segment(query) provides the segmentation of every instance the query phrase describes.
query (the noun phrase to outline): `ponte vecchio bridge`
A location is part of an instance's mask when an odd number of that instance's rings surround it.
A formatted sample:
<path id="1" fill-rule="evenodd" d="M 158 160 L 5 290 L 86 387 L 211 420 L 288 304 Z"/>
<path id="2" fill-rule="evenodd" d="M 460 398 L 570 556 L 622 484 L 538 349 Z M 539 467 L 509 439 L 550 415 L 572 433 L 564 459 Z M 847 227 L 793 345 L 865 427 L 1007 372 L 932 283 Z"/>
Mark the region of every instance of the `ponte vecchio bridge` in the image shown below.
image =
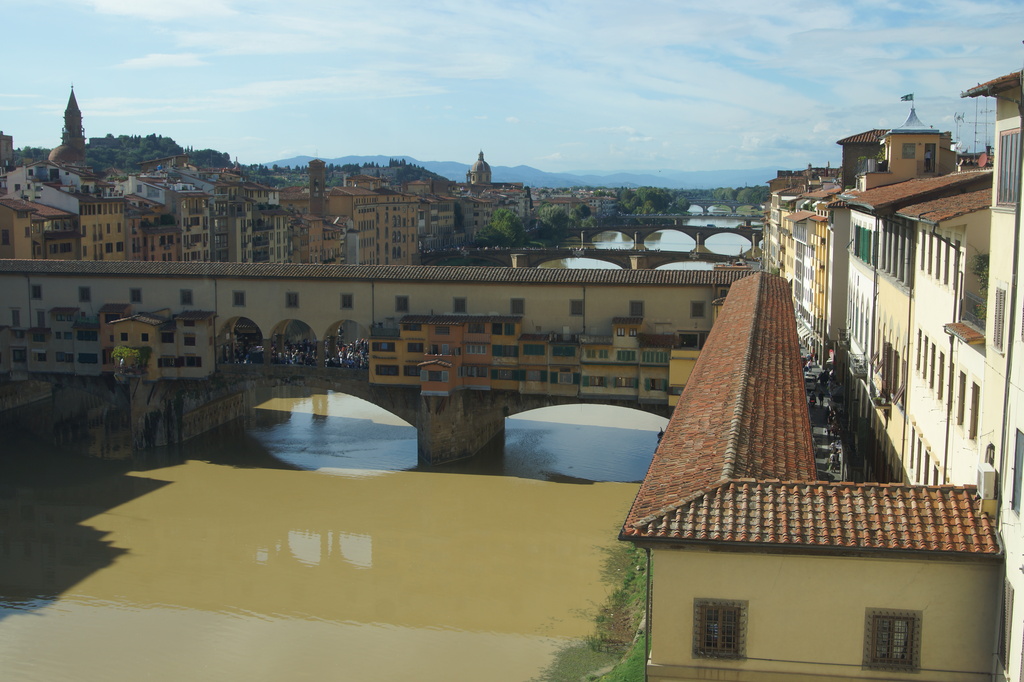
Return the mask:
<path id="1" fill-rule="evenodd" d="M 246 412 L 249 388 L 286 383 L 343 391 L 371 401 L 417 425 L 420 459 L 434 463 L 470 456 L 503 432 L 505 416 L 547 405 L 590 400 L 666 412 L 674 402 L 668 381 L 668 353 L 696 354 L 731 283 L 749 273 L 741 270 L 561 270 L 477 267 L 374 266 L 0 260 L 0 289 L 4 294 L 0 334 L 0 392 L 16 396 L 18 381 L 46 381 L 58 392 L 67 389 L 92 393 L 129 411 L 135 448 L 184 440 Z M 367 363 L 346 367 L 340 360 L 359 338 L 365 342 Z M 120 347 L 138 350 L 124 366 L 115 352 Z M 442 338 L 457 333 L 466 333 L 459 344 Z M 62 415 L 72 421 L 74 409 L 67 406 Z M 301 357 L 301 365 L 280 364 Z"/>

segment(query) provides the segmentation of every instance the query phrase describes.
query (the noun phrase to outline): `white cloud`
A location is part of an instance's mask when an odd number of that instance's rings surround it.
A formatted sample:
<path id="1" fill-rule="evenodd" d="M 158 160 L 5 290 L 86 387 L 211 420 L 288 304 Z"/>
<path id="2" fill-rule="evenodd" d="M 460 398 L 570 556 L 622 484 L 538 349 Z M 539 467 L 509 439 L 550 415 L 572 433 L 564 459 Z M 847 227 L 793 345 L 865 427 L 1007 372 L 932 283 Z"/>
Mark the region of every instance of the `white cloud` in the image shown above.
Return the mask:
<path id="1" fill-rule="evenodd" d="M 519 118 L 514 116 L 510 116 L 505 118 L 505 122 L 512 124 L 518 124 L 521 122 Z"/>
<path id="2" fill-rule="evenodd" d="M 205 61 L 197 55 L 191 53 L 173 54 L 153 53 L 142 57 L 126 60 L 117 65 L 117 68 L 132 69 L 177 68 L 184 68 L 208 65 Z"/>

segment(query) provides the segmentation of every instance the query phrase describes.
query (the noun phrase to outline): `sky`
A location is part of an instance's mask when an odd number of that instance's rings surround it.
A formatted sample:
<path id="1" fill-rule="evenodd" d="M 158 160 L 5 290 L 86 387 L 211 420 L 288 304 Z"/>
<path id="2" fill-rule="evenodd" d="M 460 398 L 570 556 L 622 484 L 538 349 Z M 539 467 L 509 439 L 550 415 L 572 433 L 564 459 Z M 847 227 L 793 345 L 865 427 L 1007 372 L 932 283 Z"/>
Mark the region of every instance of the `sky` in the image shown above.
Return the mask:
<path id="1" fill-rule="evenodd" d="M 902 96 L 913 92 L 918 117 L 927 125 L 949 131 L 972 150 L 991 133 L 992 101 L 960 99 L 961 91 L 1023 67 L 1024 7 L 1019 0 L 860 0 L 853 2 L 786 0 L 640 0 L 630 3 L 601 0 L 354 1 L 346 0 L 53 0 L 33 3 L 6 1 L 1 4 L 8 62 L 0 81 L 0 130 L 14 137 L 14 147 L 59 145 L 63 113 L 73 83 L 87 136 L 162 134 L 185 146 L 225 151 L 243 164 L 271 162 L 303 154 L 327 159 L 350 155 L 410 156 L 419 160 L 472 163 L 481 149 L 492 166 L 528 165 L 548 172 L 795 168 L 840 163 L 838 139 L 874 128 L 899 127 L 910 111 Z"/>

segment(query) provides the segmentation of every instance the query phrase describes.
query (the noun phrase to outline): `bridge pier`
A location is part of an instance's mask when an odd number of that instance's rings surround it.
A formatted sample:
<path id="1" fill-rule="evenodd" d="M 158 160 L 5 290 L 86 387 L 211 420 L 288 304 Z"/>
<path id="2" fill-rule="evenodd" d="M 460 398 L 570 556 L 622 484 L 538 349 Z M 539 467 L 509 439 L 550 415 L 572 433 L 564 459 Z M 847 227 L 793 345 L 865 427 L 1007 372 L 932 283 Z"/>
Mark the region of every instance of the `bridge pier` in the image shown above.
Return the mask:
<path id="1" fill-rule="evenodd" d="M 505 418 L 509 410 L 504 400 L 491 392 L 469 391 L 458 391 L 446 396 L 421 396 L 420 409 L 417 422 L 418 458 L 422 464 L 437 465 L 471 457 L 479 452 L 486 444 L 499 437 L 504 438 Z"/>

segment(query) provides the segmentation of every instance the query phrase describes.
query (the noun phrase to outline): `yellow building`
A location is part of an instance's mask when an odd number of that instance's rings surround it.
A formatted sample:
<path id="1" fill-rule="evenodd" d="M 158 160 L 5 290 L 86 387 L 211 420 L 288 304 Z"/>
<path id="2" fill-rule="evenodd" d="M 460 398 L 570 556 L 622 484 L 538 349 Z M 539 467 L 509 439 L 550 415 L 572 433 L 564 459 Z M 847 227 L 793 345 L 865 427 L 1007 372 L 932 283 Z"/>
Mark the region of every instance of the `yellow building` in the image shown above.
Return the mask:
<path id="1" fill-rule="evenodd" d="M 827 483 L 818 480 L 788 285 L 778 277 L 759 273 L 734 284 L 664 434 L 619 536 L 647 552 L 649 577 L 646 680 L 727 680 L 743 681 L 920 679 L 963 682 L 989 679 L 1002 560 L 1000 545 L 989 516 L 976 510 L 973 487 Z"/>

